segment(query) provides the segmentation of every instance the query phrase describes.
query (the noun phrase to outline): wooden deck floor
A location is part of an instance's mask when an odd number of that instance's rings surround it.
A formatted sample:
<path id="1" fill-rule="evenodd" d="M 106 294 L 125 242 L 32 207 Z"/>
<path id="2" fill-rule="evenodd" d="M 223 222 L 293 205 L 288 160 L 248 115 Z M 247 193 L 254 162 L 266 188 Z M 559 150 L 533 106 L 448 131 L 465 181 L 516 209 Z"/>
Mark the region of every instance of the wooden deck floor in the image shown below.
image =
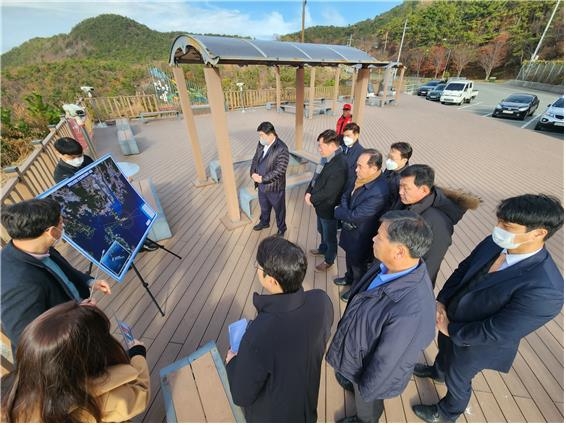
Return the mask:
<path id="1" fill-rule="evenodd" d="M 146 124 L 133 122 L 133 129 L 141 151 L 139 155 L 125 157 L 120 154 L 114 127 L 95 129 L 96 146 L 99 153 L 113 152 L 115 160 L 136 162 L 142 168 L 136 178 L 152 177 L 174 236 L 163 244 L 184 258 L 179 260 L 163 251 L 140 254 L 135 262 L 167 314 L 162 318 L 134 274 L 128 275 L 123 283 L 113 285 L 113 294 L 100 302 L 103 309 L 112 311 L 132 325 L 136 335 L 141 336 L 148 348 L 148 359 L 152 372 L 152 397 L 147 412 L 135 419 L 146 422 L 163 422 L 166 415 L 159 383 L 159 370 L 166 365 L 191 353 L 209 340 L 216 341 L 222 354 L 227 351 L 227 325 L 242 317 L 253 318 L 252 292 L 261 290 L 253 265 L 258 241 L 276 231 L 273 221 L 271 228 L 258 232 L 251 231 L 258 216 L 256 204 L 254 222 L 233 231 L 227 231 L 219 220 L 226 212 L 222 184 L 196 188 L 192 184 L 196 177 L 183 120 L 153 120 Z M 513 128 L 500 121 L 476 116 L 450 107 L 432 104 L 415 97 L 403 96 L 399 105 L 383 108 L 367 107 L 360 140 L 365 147 L 374 147 L 387 154 L 389 144 L 398 141 L 407 141 L 415 148 L 411 163 L 427 163 L 435 168 L 439 185 L 464 188 L 481 196 L 484 202 L 478 210 L 466 214 L 455 230 L 453 241 L 441 269 L 437 286 L 441 287 L 453 269 L 493 227 L 495 207 L 500 199 L 517 194 L 545 192 L 563 198 L 563 141 L 534 132 Z M 460 422 L 563 422 L 564 397 L 563 313 L 557 318 L 525 339 L 510 374 L 485 371 L 473 381 L 474 394 L 467 412 Z M 263 121 L 272 121 L 282 139 L 293 148 L 294 114 L 257 109 L 229 113 L 229 125 L 234 157 L 252 152 L 257 141 L 256 126 Z M 409 406 L 418 402 L 434 402 L 445 393 L 445 388 L 428 380 L 414 378 L 401 396 L 386 401 L 382 422 L 419 422 Z M 303 187 L 288 191 L 287 238 L 307 250 L 317 245 L 315 213 L 303 203 Z M 332 369 L 324 363 L 319 400 L 318 421 L 332 422 L 354 411 L 353 396 L 344 393 L 335 381 Z M 326 289 L 336 309 L 334 328 L 345 305 L 338 300 L 338 288 L 331 282 L 335 276 L 344 272 L 344 253 L 340 250 L 337 265 L 325 273 L 314 273 L 314 258 L 309 256 L 309 266 L 304 287 Z M 305 122 L 305 149 L 315 153 L 315 137 L 326 128 L 334 128 L 336 117 L 319 115 Z M 205 162 L 217 157 L 211 116 L 196 117 Z M 562 270 L 564 233 L 560 231 L 547 244 Z M 247 165 L 235 166 L 239 182 L 247 184 Z M 422 356 L 431 363 L 437 350 L 434 342 Z M 68 253 L 79 263 L 85 262 L 75 254 Z"/>

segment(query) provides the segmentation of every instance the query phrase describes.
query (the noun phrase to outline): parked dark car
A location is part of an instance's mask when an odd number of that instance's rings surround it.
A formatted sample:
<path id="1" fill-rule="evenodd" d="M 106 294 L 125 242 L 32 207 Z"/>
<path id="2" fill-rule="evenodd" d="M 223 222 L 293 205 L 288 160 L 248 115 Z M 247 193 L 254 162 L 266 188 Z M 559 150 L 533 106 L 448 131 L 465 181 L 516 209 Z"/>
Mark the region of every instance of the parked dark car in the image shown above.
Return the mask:
<path id="1" fill-rule="evenodd" d="M 515 93 L 510 95 L 497 104 L 492 114 L 493 117 L 508 117 L 517 118 L 523 120 L 528 116 L 533 115 L 539 105 L 539 98 L 535 95 L 524 93 Z"/>
<path id="2" fill-rule="evenodd" d="M 548 105 L 548 109 L 544 112 L 535 126 L 534 130 L 544 130 L 542 129 L 556 130 L 562 132 L 564 131 L 564 97 L 560 96 L 554 103 Z"/>
<path id="3" fill-rule="evenodd" d="M 446 86 L 446 83 L 442 83 L 437 85 L 431 90 L 427 93 L 426 98 L 427 100 L 438 101 L 439 101 L 443 91 Z"/>
<path id="4" fill-rule="evenodd" d="M 419 87 L 417 91 L 417 95 L 420 96 L 426 96 L 430 90 L 434 89 L 438 84 L 445 83 L 445 81 L 443 80 L 432 80 Z"/>

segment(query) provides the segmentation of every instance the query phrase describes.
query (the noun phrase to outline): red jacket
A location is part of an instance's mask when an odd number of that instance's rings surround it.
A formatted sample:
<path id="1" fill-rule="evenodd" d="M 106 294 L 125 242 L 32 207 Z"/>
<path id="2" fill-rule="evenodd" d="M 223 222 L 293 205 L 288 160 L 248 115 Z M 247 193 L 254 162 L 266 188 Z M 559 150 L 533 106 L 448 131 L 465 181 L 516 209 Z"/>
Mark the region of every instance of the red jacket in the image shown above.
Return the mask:
<path id="1" fill-rule="evenodd" d="M 349 117 L 344 117 L 344 115 L 341 115 L 338 120 L 336 126 L 336 132 L 338 135 L 342 135 L 344 127 L 349 123 L 352 122 L 352 118 L 351 114 Z"/>

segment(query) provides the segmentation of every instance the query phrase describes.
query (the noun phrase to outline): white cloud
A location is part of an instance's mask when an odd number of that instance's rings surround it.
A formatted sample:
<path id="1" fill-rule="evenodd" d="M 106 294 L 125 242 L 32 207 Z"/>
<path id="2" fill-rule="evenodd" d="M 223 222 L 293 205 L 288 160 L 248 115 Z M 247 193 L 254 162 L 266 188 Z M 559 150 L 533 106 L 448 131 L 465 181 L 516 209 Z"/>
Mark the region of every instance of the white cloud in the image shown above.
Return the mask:
<path id="1" fill-rule="evenodd" d="M 345 18 L 337 9 L 325 7 L 321 12 L 324 22 L 325 23 L 321 25 L 325 25 L 344 26 L 348 24 Z"/>

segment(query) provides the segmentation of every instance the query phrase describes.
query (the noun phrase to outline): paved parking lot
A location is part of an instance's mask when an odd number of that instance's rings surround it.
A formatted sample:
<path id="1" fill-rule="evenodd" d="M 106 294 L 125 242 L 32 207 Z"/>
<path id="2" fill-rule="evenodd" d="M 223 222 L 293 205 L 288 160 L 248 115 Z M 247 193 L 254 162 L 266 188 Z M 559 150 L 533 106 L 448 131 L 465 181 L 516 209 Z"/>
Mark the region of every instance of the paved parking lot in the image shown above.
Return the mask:
<path id="1" fill-rule="evenodd" d="M 423 102 L 430 104 L 438 104 L 429 107 L 452 108 L 484 117 L 491 120 L 498 120 L 512 126 L 527 129 L 525 130 L 533 131 L 538 118 L 543 114 L 549 104 L 555 101 L 559 96 L 558 94 L 509 85 L 504 83 L 474 83 L 475 87 L 479 92 L 479 96 L 469 104 L 463 104 L 462 106 L 452 105 L 442 105 L 437 102 L 427 101 L 422 96 Z M 520 92 L 533 94 L 539 97 L 540 103 L 538 108 L 532 117 L 527 117 L 524 121 L 506 118 L 493 118 L 491 115 L 497 103 L 510 94 Z M 547 131 L 537 131 L 537 133 L 544 134 L 554 138 L 563 139 L 563 133 Z"/>

